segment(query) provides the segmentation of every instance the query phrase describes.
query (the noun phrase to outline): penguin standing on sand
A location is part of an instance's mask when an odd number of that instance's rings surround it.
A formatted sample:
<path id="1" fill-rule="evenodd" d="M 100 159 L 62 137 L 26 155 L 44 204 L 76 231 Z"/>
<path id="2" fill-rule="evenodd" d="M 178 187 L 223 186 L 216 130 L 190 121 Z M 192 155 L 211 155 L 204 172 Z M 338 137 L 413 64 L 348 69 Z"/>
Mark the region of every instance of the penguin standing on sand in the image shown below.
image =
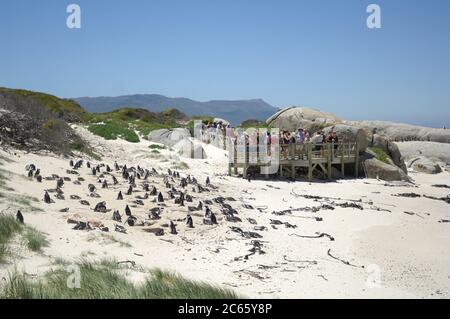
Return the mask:
<path id="1" fill-rule="evenodd" d="M 51 199 L 47 191 L 45 191 L 44 198 L 45 203 L 49 204 L 51 203 Z"/>
<path id="2" fill-rule="evenodd" d="M 117 200 L 123 200 L 123 196 L 121 191 L 119 191 L 117 198 Z"/>
<path id="3" fill-rule="evenodd" d="M 212 224 L 218 224 L 217 221 L 217 219 L 215 215 L 212 211 L 210 211 L 210 215 L 209 216 Z"/>
<path id="4" fill-rule="evenodd" d="M 20 210 L 18 210 L 16 216 L 16 218 L 19 223 L 24 224 L 24 218 Z"/>
<path id="5" fill-rule="evenodd" d="M 170 221 L 170 233 L 174 235 L 178 234 L 177 233 L 176 227 L 174 223 L 172 222 L 174 221 Z"/>
<path id="6" fill-rule="evenodd" d="M 114 221 L 120 222 L 122 221 L 119 211 L 114 211 L 113 213 L 113 217 L 112 217 Z"/>
<path id="7" fill-rule="evenodd" d="M 130 185 L 126 194 L 127 195 L 132 195 L 133 189 L 134 188 Z"/>
<path id="8" fill-rule="evenodd" d="M 193 224 L 193 220 L 191 215 L 188 214 L 186 218 L 186 225 L 190 228 L 194 228 Z"/>
<path id="9" fill-rule="evenodd" d="M 131 216 L 131 214 L 132 216 L 131 211 L 128 205 L 126 205 L 125 212 L 125 213 L 127 216 Z"/>

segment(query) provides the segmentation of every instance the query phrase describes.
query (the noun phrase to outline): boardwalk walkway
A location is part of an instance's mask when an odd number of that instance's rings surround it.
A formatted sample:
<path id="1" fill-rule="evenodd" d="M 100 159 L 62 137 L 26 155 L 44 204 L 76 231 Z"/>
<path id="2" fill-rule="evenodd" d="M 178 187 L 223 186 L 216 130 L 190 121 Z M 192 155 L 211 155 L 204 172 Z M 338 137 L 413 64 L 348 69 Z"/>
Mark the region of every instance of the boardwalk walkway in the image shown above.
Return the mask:
<path id="1" fill-rule="evenodd" d="M 359 157 L 358 145 L 356 143 L 318 144 L 314 145 L 309 143 L 300 145 L 296 144 L 279 145 L 279 151 L 275 150 L 274 154 L 278 154 L 278 159 L 268 155 L 266 151 L 261 151 L 257 148 L 250 148 L 247 146 L 235 146 L 229 152 L 229 175 L 238 174 L 238 169 L 242 169 L 242 174 L 245 179 L 249 168 L 254 167 L 269 167 L 272 165 L 278 165 L 277 174 L 282 176 L 287 172 L 293 180 L 297 177 L 297 168 L 307 168 L 307 180 L 312 181 L 313 175 L 313 171 L 320 168 L 326 175 L 328 179 L 332 179 L 332 167 L 335 166 L 340 170 L 342 176 L 345 176 L 345 168 L 347 164 L 354 164 L 355 177 L 358 177 Z"/>

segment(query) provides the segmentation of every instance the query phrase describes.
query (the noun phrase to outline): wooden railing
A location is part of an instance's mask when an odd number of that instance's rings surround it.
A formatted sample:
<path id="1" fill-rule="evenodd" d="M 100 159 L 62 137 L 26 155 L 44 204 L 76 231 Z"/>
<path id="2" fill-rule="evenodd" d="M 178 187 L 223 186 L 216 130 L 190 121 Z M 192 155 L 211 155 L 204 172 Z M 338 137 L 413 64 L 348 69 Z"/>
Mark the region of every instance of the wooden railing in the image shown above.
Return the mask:
<path id="1" fill-rule="evenodd" d="M 279 162 L 288 161 L 309 161 L 310 159 L 314 161 L 326 161 L 330 159 L 342 158 L 346 159 L 356 157 L 357 151 L 357 143 L 343 143 L 335 143 L 313 144 L 309 143 L 299 144 L 281 144 L 269 152 L 265 149 L 261 150 L 256 146 L 235 145 L 231 157 L 234 163 L 241 164 L 262 164 L 267 163 L 271 157 L 271 152 L 279 152 Z"/>

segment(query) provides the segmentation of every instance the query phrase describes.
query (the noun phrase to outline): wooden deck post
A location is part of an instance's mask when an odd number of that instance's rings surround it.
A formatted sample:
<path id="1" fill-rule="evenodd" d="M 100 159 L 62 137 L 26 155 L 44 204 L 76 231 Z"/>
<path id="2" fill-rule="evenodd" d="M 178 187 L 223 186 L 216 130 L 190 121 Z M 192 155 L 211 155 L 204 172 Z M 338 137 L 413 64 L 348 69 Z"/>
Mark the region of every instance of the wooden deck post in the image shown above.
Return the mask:
<path id="1" fill-rule="evenodd" d="M 355 177 L 358 178 L 359 176 L 359 146 L 357 141 L 355 148 L 355 153 L 356 151 L 355 158 Z"/>
<path id="2" fill-rule="evenodd" d="M 311 183 L 312 179 L 312 144 L 308 144 L 308 151 L 307 149 L 308 155 L 308 179 Z"/>
<path id="3" fill-rule="evenodd" d="M 333 155 L 332 153 L 333 147 L 332 143 L 328 143 L 330 144 L 327 144 L 328 148 L 328 152 L 327 161 L 328 159 L 327 166 L 327 170 L 328 180 L 331 180 L 332 178 L 332 165 Z"/>
<path id="4" fill-rule="evenodd" d="M 234 174 L 237 175 L 238 175 L 238 164 L 237 149 L 234 145 L 233 147 L 234 151 Z"/>

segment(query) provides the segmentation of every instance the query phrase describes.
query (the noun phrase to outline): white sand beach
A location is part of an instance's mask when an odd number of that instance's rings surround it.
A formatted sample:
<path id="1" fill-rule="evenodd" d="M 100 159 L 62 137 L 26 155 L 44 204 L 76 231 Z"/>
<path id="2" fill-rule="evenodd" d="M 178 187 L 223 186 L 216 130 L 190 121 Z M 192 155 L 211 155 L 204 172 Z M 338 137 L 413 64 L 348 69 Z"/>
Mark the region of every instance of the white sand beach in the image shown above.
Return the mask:
<path id="1" fill-rule="evenodd" d="M 103 157 L 99 163 L 91 160 L 91 164 L 104 163 L 114 168 L 114 162 L 165 172 L 170 168 L 179 171 L 182 176 L 189 174 L 203 184 L 208 175 L 213 186 L 208 192 L 194 193 L 187 189 L 194 201 L 181 207 L 166 199 L 161 220 L 152 221 L 152 227 L 160 227 L 172 220 L 177 224 L 178 235 L 156 236 L 143 230 L 148 227 L 126 227 L 127 234 L 115 232 L 112 211 L 118 209 L 123 216 L 127 203 L 138 220 L 148 219 L 149 209 L 156 206 L 152 196 L 144 201 L 144 206 L 134 204 L 135 196 L 144 195 L 140 180 L 132 196 L 125 196 L 123 201 L 115 200 L 120 189 L 124 194 L 128 187 L 120 172 L 112 171 L 120 183 L 113 187 L 110 175 L 104 175 L 110 186 L 105 190 L 85 165 L 78 170 L 79 175 L 67 174 L 70 159 L 48 154 L 35 154 L 9 149 L 0 151 L 3 170 L 11 172 L 6 185 L 12 189 L 7 194 L 26 195 L 39 199 L 31 204 L 42 210 L 34 212 L 22 210 L 26 224 L 31 225 L 47 234 L 50 245 L 40 253 L 31 253 L 16 242 L 13 261 L 0 266 L 0 278 L 4 277 L 15 268 L 23 270 L 32 277 L 41 275 L 54 267 L 53 260 L 60 258 L 75 262 L 81 258 L 97 260 L 107 257 L 123 261 L 135 261 L 137 270 L 130 272 L 131 279 L 138 281 L 144 277 L 141 268 L 159 268 L 176 272 L 188 278 L 228 287 L 248 298 L 450 298 L 450 221 L 450 205 L 444 201 L 421 197 L 415 198 L 392 196 L 397 194 L 410 192 L 437 197 L 447 197 L 449 189 L 433 187 L 434 184 L 449 184 L 450 173 L 446 171 L 436 175 L 409 173 L 414 180 L 414 185 L 389 183 L 372 179 L 349 179 L 332 182 L 290 182 L 286 180 L 265 179 L 248 181 L 241 178 L 227 176 L 226 154 L 209 145 L 203 145 L 209 159 L 183 159 L 170 150 L 160 150 L 159 154 L 149 149 L 150 142 L 129 143 L 121 140 L 108 141 L 90 133 L 82 127 L 75 128 Z M 211 200 L 219 196 L 236 199 L 225 201 L 236 209 L 242 222 L 235 223 L 226 221 L 218 203 L 209 206 L 218 218 L 218 225 L 203 225 L 202 212 L 192 213 L 195 228 L 187 228 L 184 221 L 188 205 L 196 206 L 199 200 Z M 43 200 L 45 190 L 57 187 L 55 180 L 39 183 L 28 178 L 25 166 L 32 163 L 39 168 L 43 177 L 54 175 L 71 178 L 63 185 L 65 200 L 59 200 L 50 194 L 55 203 L 46 205 Z M 231 230 L 232 226 L 260 234 L 263 254 L 257 253 L 244 258 L 252 247 L 252 241 Z M 67 224 L 68 218 L 86 221 L 97 221 L 110 228 L 108 233 L 98 230 L 73 230 L 73 224 Z M 0 212 L 15 214 L 17 209 L 14 200 L 0 200 Z M 151 176 L 148 181 L 167 196 L 162 178 Z M 110 212 L 105 213 L 93 212 L 94 205 L 104 200 Z M 100 198 L 91 198 L 87 184 L 95 184 Z M 82 205 L 78 200 L 70 199 L 72 194 L 90 202 L 89 206 Z M 336 206 L 344 203 L 360 205 L 362 209 Z M 333 206 L 334 210 L 322 208 L 315 212 L 310 210 L 323 205 Z M 78 186 L 72 182 L 81 177 L 85 180 Z M 265 226 L 266 230 L 255 231 L 254 226 Z M 305 198 L 304 195 L 319 196 L 320 199 Z M 176 168 L 182 161 L 189 167 Z M 283 214 L 273 214 L 284 210 L 292 210 Z M 69 212 L 59 212 L 67 207 Z"/>

